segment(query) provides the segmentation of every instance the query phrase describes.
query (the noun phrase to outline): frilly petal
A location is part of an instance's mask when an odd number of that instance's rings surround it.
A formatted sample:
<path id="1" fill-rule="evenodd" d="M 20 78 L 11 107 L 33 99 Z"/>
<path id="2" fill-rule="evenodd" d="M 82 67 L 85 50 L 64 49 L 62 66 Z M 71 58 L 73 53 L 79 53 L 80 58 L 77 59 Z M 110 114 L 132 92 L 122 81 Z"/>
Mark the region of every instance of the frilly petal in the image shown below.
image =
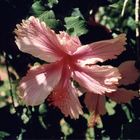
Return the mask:
<path id="1" fill-rule="evenodd" d="M 61 31 L 58 35 L 57 33 L 57 37 L 62 47 L 60 48 L 63 49 L 64 52 L 68 54 L 73 54 L 77 49 L 77 48 L 81 46 L 81 43 L 78 37 L 76 36 L 71 36 L 67 33 L 63 31 Z"/>
<path id="2" fill-rule="evenodd" d="M 89 127 L 93 127 L 94 125 L 99 123 L 101 121 L 100 116 L 101 115 L 107 114 L 106 113 L 105 103 L 106 99 L 105 101 L 105 96 L 103 95 L 99 95 L 89 92 L 90 93 L 86 93 L 84 103 L 85 101 L 85 104 L 90 113 L 90 115 L 88 121 L 88 125 Z"/>
<path id="3" fill-rule="evenodd" d="M 79 47 L 75 53 L 74 54 L 75 56 L 73 57 L 76 57 L 79 61 L 80 62 L 84 64 L 95 64 L 97 62 L 103 62 L 109 59 L 113 59 L 117 58 L 117 56 L 121 54 L 125 49 L 124 46 L 126 43 L 126 39 L 125 34 L 122 34 L 117 37 L 113 39 L 102 41 L 97 42 L 89 44 Z"/>
<path id="4" fill-rule="evenodd" d="M 140 72 L 135 68 L 135 61 L 125 61 L 125 62 L 121 64 L 118 68 L 121 74 L 122 78 L 119 82 L 120 85 L 126 85 L 134 83 L 138 78 L 140 76 Z"/>
<path id="5" fill-rule="evenodd" d="M 61 79 L 59 83 L 55 88 L 47 100 L 51 102 L 49 103 L 59 108 L 63 114 L 67 117 L 70 116 L 70 117 L 75 119 L 79 118 L 79 115 L 83 114 L 82 108 L 78 98 L 78 89 L 77 91 L 71 83 L 70 78 L 70 72 L 67 67 L 66 69 L 63 69 L 62 75 Z"/>
<path id="6" fill-rule="evenodd" d="M 96 114 L 103 115 L 106 113 L 105 104 L 105 100 L 106 102 L 105 97 L 104 95 L 99 95 L 89 92 L 90 93 L 86 93 L 85 96 L 85 101 L 84 99 L 85 104 L 89 111 L 90 112 L 96 112 Z"/>
<path id="7" fill-rule="evenodd" d="M 133 99 L 134 98 L 139 96 L 138 93 L 138 92 L 130 90 L 127 90 L 123 88 L 118 88 L 118 90 L 114 92 L 107 94 L 106 94 L 109 98 L 118 103 L 127 103 Z"/>
<path id="8" fill-rule="evenodd" d="M 44 22 L 40 22 L 39 19 L 35 18 L 33 16 L 26 20 L 23 20 L 21 24 L 19 25 L 17 25 L 17 29 L 15 29 L 16 37 L 16 41 L 15 41 L 17 45 L 20 50 L 26 53 L 28 53 L 45 61 L 50 62 L 54 62 L 61 59 L 62 55 L 62 52 L 59 47 L 60 45 L 60 44 L 55 33 L 50 28 L 46 26 Z"/>
<path id="9" fill-rule="evenodd" d="M 29 71 L 25 77 L 23 77 L 19 84 L 19 87 L 20 95 L 26 105 L 30 105 L 33 106 L 38 105 L 44 102 L 44 101 L 50 93 L 58 83 L 60 79 L 61 75 L 62 69 L 63 68 L 59 67 L 59 64 L 48 64 L 41 66 L 37 68 L 30 70 Z"/>
<path id="10" fill-rule="evenodd" d="M 116 90 L 117 88 L 118 81 L 120 78 L 120 74 L 117 68 L 115 68 L 111 66 L 100 66 L 96 65 L 90 66 L 78 66 L 77 64 L 77 66 L 73 72 L 73 76 L 74 80 L 76 80 L 80 85 L 81 86 L 87 89 L 88 92 L 94 92 L 96 94 L 101 94 L 101 95 L 105 93 L 106 92 L 111 92 Z"/>

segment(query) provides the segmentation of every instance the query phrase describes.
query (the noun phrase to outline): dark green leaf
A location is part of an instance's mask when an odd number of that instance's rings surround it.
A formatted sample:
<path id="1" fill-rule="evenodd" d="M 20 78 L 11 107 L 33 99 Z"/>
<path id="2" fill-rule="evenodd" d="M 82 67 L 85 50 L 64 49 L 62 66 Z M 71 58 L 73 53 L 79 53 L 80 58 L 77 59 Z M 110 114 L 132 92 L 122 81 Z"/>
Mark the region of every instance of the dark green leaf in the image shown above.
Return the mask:
<path id="1" fill-rule="evenodd" d="M 131 17 L 129 17 L 127 21 L 127 25 L 133 30 L 135 30 L 136 29 L 136 25 L 135 20 Z"/>
<path id="2" fill-rule="evenodd" d="M 42 114 L 46 113 L 47 111 L 46 105 L 45 104 L 41 104 L 39 107 L 39 113 Z"/>
<path id="3" fill-rule="evenodd" d="M 4 138 L 10 135 L 10 134 L 4 131 L 0 131 L 0 140 L 4 140 Z"/>
<path id="4" fill-rule="evenodd" d="M 67 30 L 68 33 L 75 36 L 79 36 L 84 34 L 87 33 L 88 30 L 86 29 L 85 22 L 80 16 L 76 16 L 74 17 L 66 17 L 65 20 L 66 25 L 65 26 Z"/>
<path id="5" fill-rule="evenodd" d="M 32 13 L 37 16 L 41 15 L 45 10 L 45 8 L 41 3 L 40 1 L 36 1 L 35 4 L 34 2 L 31 8 L 31 13 Z"/>
<path id="6" fill-rule="evenodd" d="M 39 16 L 39 18 L 40 20 L 45 22 L 50 28 L 56 29 L 60 24 L 59 20 L 56 20 L 54 12 L 51 10 L 50 11 L 46 11 L 42 14 Z"/>
<path id="7" fill-rule="evenodd" d="M 86 22 L 84 18 L 83 17 L 83 16 L 80 11 L 79 8 L 74 8 L 72 13 L 70 17 L 65 17 L 64 20 L 66 24 L 65 25 L 66 29 L 68 33 L 74 36 L 79 36 L 87 33 L 88 31 L 86 28 Z"/>
<path id="8" fill-rule="evenodd" d="M 83 20 L 84 18 L 79 9 L 80 8 L 74 8 L 72 13 L 71 16 L 78 16 L 82 17 Z"/>
<path id="9" fill-rule="evenodd" d="M 51 9 L 53 6 L 53 5 L 58 3 L 58 0 L 48 0 L 48 5 Z"/>

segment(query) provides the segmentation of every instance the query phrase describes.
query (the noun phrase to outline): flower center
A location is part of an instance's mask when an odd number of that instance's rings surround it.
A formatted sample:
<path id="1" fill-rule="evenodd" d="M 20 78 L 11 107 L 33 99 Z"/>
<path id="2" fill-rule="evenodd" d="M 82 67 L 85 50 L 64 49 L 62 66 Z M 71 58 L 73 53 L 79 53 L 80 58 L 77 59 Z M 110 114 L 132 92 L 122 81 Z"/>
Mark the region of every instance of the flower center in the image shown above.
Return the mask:
<path id="1" fill-rule="evenodd" d="M 69 66 L 71 68 L 73 68 L 76 60 L 74 58 L 72 55 L 66 54 L 63 59 L 62 62 L 63 60 L 63 64 Z"/>

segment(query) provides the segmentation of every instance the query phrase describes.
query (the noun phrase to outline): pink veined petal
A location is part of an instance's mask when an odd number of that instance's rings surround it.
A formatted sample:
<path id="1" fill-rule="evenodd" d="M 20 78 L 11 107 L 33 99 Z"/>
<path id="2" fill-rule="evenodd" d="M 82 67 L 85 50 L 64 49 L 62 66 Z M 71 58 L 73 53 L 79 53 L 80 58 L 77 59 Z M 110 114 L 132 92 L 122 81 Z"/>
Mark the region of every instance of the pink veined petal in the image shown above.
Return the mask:
<path id="1" fill-rule="evenodd" d="M 68 54 L 73 54 L 77 49 L 77 48 L 81 46 L 81 43 L 78 37 L 76 36 L 71 36 L 67 33 L 63 31 L 61 31 L 58 35 L 57 33 L 57 37 L 62 47 L 62 48 L 64 51 L 65 52 Z"/>
<path id="2" fill-rule="evenodd" d="M 65 89 L 59 89 L 58 91 L 58 89 L 53 92 L 50 98 L 51 103 L 52 101 L 51 105 L 52 104 L 60 109 L 63 114 L 67 117 L 69 116 L 73 119 L 75 119 L 79 118 L 79 115 L 83 114 L 82 108 L 78 98 L 78 93 L 77 95 L 76 90 L 69 85 L 68 89 L 67 90 Z"/>
<path id="3" fill-rule="evenodd" d="M 126 61 L 123 63 L 118 67 L 120 72 L 122 75 L 122 79 L 119 81 L 120 85 L 126 85 L 134 83 L 138 78 L 140 76 L 140 72 L 135 68 L 135 61 Z"/>
<path id="4" fill-rule="evenodd" d="M 106 94 L 109 98 L 118 103 L 127 103 L 131 100 L 135 98 L 133 97 L 138 97 L 138 93 L 136 91 L 128 90 L 127 90 L 123 88 L 118 88 L 118 90 L 114 92 L 107 94 Z"/>
<path id="5" fill-rule="evenodd" d="M 60 65 L 56 63 L 57 64 L 46 64 L 35 69 L 29 71 L 25 77 L 23 77 L 19 84 L 19 86 L 20 96 L 21 96 L 23 100 L 26 105 L 30 105 L 33 106 L 38 105 L 44 102 L 44 101 L 50 93 L 58 83 L 60 79 L 62 70 L 62 66 L 61 68 Z"/>
<path id="6" fill-rule="evenodd" d="M 50 62 L 54 62 L 61 59 L 63 53 L 62 52 L 59 47 L 60 47 L 60 44 L 57 38 L 55 33 L 50 28 L 46 26 L 44 22 L 40 22 L 37 18 L 33 17 L 28 18 L 30 19 L 25 20 L 24 19 L 20 25 L 17 25 L 17 29 L 15 29 L 16 37 L 16 41 L 15 41 L 17 45 L 20 50 L 26 53 L 28 53 L 45 61 Z"/>
<path id="7" fill-rule="evenodd" d="M 79 61 L 80 62 L 84 63 L 85 64 L 95 64 L 97 62 L 103 62 L 109 59 L 113 59 L 117 58 L 117 56 L 121 54 L 125 49 L 124 46 L 126 43 L 126 39 L 125 34 L 122 34 L 117 37 L 113 39 L 102 41 L 97 42 L 85 45 L 82 46 L 78 48 L 76 52 L 74 53 L 74 57 L 76 57 Z"/>
<path id="8" fill-rule="evenodd" d="M 86 93 L 85 96 L 85 101 L 84 99 L 85 104 L 89 111 L 90 112 L 96 112 L 96 114 L 103 115 L 106 113 L 105 104 L 105 100 L 106 102 L 105 97 L 104 95 L 99 95 L 89 92 L 90 93 Z"/>
<path id="9" fill-rule="evenodd" d="M 81 114 L 83 114 L 82 108 L 78 98 L 77 90 L 72 86 L 70 79 L 70 72 L 67 66 L 67 69 L 63 69 L 62 75 L 61 79 L 59 83 L 53 91 L 49 97 L 49 99 L 48 99 L 52 105 L 53 105 L 59 108 L 61 111 L 66 117 L 69 116 L 72 118 L 76 119 L 79 118 L 80 113 Z"/>
<path id="10" fill-rule="evenodd" d="M 116 90 L 117 89 L 116 85 L 118 84 L 118 80 L 120 79 L 120 74 L 117 68 L 115 68 L 111 66 L 102 66 L 94 65 L 92 66 L 86 66 L 80 67 L 82 66 L 77 66 L 77 68 L 75 68 L 73 72 L 73 76 L 74 80 L 76 80 L 81 86 L 85 88 L 90 92 L 94 92 L 96 94 L 101 94 L 101 95 L 107 92 L 111 92 Z"/>
<path id="11" fill-rule="evenodd" d="M 105 101 L 105 96 L 103 95 L 98 95 L 91 92 L 85 94 L 85 99 L 84 101 L 86 106 L 90 113 L 90 116 L 88 120 L 88 126 L 91 127 L 92 127 L 97 124 L 101 121 L 100 116 L 101 115 L 107 114 L 106 113 L 105 103 L 106 99 Z"/>

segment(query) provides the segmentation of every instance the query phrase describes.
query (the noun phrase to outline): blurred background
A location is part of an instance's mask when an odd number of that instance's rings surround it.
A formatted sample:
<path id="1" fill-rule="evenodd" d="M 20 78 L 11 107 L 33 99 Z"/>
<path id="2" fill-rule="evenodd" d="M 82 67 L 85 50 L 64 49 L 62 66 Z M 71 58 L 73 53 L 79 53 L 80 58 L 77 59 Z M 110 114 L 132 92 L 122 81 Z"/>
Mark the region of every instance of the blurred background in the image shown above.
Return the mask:
<path id="1" fill-rule="evenodd" d="M 121 54 L 118 59 L 105 62 L 105 64 L 109 64 L 116 66 L 127 60 L 136 60 L 136 67 L 139 68 L 140 64 L 138 60 L 139 53 L 138 39 L 136 36 L 135 30 L 140 24 L 135 22 L 135 6 L 136 0 L 59 0 L 0 0 L 0 54 L 0 140 L 11 139 L 15 140 L 38 139 L 81 139 L 79 140 L 86 139 L 88 140 L 99 139 L 107 140 L 112 139 L 140 139 L 140 102 L 139 98 L 133 99 L 130 103 L 124 104 L 117 104 L 113 101 L 107 100 L 106 104 L 107 114 L 101 117 L 101 121 L 93 128 L 88 127 L 87 122 L 89 115 L 86 107 L 83 107 L 85 114 L 77 120 L 71 120 L 69 117 L 65 118 L 58 109 L 48 105 L 47 102 L 36 107 L 26 107 L 21 101 L 18 96 L 18 92 L 17 88 L 20 79 L 26 74 L 28 69 L 33 66 L 39 64 L 43 64 L 44 62 L 30 55 L 21 52 L 16 48 L 14 30 L 17 24 L 21 23 L 22 19 L 25 19 L 32 15 L 43 21 L 51 28 L 57 32 L 63 30 L 67 31 L 70 35 L 78 35 L 83 45 L 89 43 L 102 40 L 109 39 L 121 33 L 125 33 L 127 36 L 127 40 L 126 51 Z M 134 84 L 124 87 L 128 89 L 139 90 L 138 82 L 134 83 Z M 85 106 L 82 99 L 85 97 L 80 97 L 80 100 L 83 106 Z"/>

